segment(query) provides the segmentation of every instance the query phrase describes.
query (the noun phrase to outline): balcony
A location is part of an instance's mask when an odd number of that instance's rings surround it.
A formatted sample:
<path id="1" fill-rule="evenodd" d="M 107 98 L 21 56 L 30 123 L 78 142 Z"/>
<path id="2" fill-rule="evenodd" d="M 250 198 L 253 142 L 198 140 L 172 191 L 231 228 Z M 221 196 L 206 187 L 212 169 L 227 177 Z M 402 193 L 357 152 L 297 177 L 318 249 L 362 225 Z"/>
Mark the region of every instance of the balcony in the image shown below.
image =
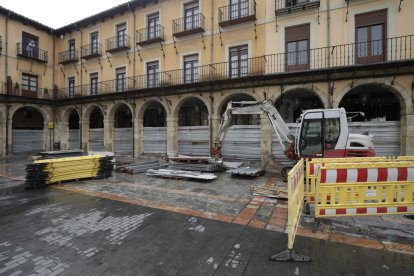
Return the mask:
<path id="1" fill-rule="evenodd" d="M 308 9 L 317 8 L 321 5 L 319 0 L 275 0 L 275 9 L 276 15 L 286 14 L 290 13 L 304 10 Z"/>
<path id="2" fill-rule="evenodd" d="M 102 56 L 102 44 L 97 43 L 95 44 L 91 44 L 85 45 L 81 47 L 81 58 L 84 59 L 89 59 L 98 57 Z"/>
<path id="3" fill-rule="evenodd" d="M 153 26 L 155 27 L 146 28 L 139 30 L 136 33 L 136 37 L 137 45 L 142 46 L 163 41 L 164 41 L 164 27 L 158 24 L 159 25 Z"/>
<path id="4" fill-rule="evenodd" d="M 226 27 L 232 25 L 239 24 L 256 20 L 256 0 L 242 0 L 237 3 L 222 7 L 219 8 L 219 25 L 222 27 Z"/>
<path id="5" fill-rule="evenodd" d="M 117 52 L 122 51 L 126 51 L 130 49 L 130 37 L 127 35 L 121 35 L 107 39 L 106 40 L 106 52 L 111 53 L 111 54 Z"/>
<path id="6" fill-rule="evenodd" d="M 204 26 L 205 17 L 200 13 L 193 16 L 184 17 L 179 19 L 173 20 L 173 34 L 176 38 L 196 33 L 201 33 L 205 31 Z"/>
<path id="7" fill-rule="evenodd" d="M 11 96 L 22 97 L 40 99 L 52 100 L 54 99 L 53 95 L 53 91 L 45 88 L 40 88 L 28 87 L 23 84 L 19 84 L 17 83 L 8 85 L 7 83 L 0 83 L 1 84 L 0 91 L 0 95 L 9 95 Z"/>
<path id="8" fill-rule="evenodd" d="M 64 65 L 78 62 L 79 60 L 79 55 L 77 50 L 68 50 L 70 51 L 65 51 L 58 54 L 58 63 Z"/>
<path id="9" fill-rule="evenodd" d="M 17 43 L 17 56 L 22 57 L 29 59 L 35 60 L 35 61 L 43 63 L 47 63 L 48 61 L 48 52 L 38 48 L 24 49 L 23 50 L 22 43 Z"/>
<path id="10" fill-rule="evenodd" d="M 112 80 L 101 82 L 94 86 L 94 95 L 113 94 L 121 92 L 142 93 L 146 90 L 156 93 L 151 89 L 161 87 L 192 87 L 197 90 L 203 82 L 205 85 L 221 81 L 227 84 L 252 80 L 269 76 L 273 79 L 278 75 L 285 77 L 289 74 L 300 76 L 307 72 L 330 69 L 339 72 L 346 72 L 351 69 L 356 71 L 362 68 L 381 68 L 385 66 L 395 66 L 404 62 L 412 63 L 414 59 L 414 35 L 390 38 L 384 40 L 338 45 L 294 52 L 274 54 L 246 59 L 235 62 L 224 62 L 204 65 L 188 69 L 183 69 L 160 72 L 155 74 L 141 75 L 127 78 L 123 81 Z M 84 85 L 71 89 L 65 88 L 58 91 L 55 98 L 59 100 L 91 96 L 91 85 Z"/>

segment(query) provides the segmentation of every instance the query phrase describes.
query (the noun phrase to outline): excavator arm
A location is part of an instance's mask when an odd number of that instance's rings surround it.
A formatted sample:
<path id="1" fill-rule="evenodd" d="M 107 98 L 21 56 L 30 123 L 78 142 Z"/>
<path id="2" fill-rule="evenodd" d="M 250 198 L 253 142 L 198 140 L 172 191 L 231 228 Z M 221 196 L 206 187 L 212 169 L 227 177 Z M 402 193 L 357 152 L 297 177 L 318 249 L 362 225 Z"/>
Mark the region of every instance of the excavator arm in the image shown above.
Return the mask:
<path id="1" fill-rule="evenodd" d="M 294 137 L 286 124 L 275 107 L 270 102 L 265 100 L 260 102 L 256 101 L 228 102 L 227 108 L 222 117 L 221 123 L 218 130 L 218 133 L 214 141 L 214 146 L 212 150 L 212 156 L 216 158 L 221 157 L 221 144 L 224 139 L 228 129 L 230 128 L 232 121 L 232 116 L 244 114 L 250 115 L 255 114 L 264 114 L 268 117 L 275 132 L 278 138 L 285 155 L 290 159 L 296 159 L 296 156 L 294 148 Z"/>

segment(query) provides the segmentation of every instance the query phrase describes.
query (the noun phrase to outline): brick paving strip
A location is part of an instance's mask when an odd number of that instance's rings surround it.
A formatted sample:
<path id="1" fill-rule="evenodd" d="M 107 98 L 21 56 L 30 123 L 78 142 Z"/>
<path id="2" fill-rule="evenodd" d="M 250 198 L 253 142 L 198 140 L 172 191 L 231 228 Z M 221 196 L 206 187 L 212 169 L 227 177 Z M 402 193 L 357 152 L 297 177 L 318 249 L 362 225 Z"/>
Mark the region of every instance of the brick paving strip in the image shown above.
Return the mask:
<path id="1" fill-rule="evenodd" d="M 266 197 L 260 196 L 255 196 L 249 201 L 241 199 L 225 199 L 228 201 L 239 200 L 246 203 L 246 207 L 240 211 L 237 216 L 230 216 L 226 215 L 200 211 L 151 201 L 110 194 L 102 192 L 88 191 L 62 184 L 51 186 L 54 188 L 112 200 L 137 205 L 198 217 L 249 226 L 255 228 L 268 230 L 285 233 L 288 213 L 287 204 L 277 203 L 268 222 L 254 218 L 260 206 L 273 206 L 266 201 Z M 379 250 L 386 250 L 406 254 L 410 254 L 414 255 L 414 247 L 406 244 L 397 243 L 386 241 L 380 241 L 364 238 L 319 231 L 313 232 L 309 229 L 299 227 L 297 231 L 297 235 L 312 238 L 326 240 L 339 243 Z M 180 194 L 204 196 L 198 193 L 179 191 Z M 208 196 L 215 199 L 222 196 L 214 196 Z M 157 188 L 160 190 L 167 190 L 163 188 Z M 169 193 L 172 190 L 168 189 Z"/>

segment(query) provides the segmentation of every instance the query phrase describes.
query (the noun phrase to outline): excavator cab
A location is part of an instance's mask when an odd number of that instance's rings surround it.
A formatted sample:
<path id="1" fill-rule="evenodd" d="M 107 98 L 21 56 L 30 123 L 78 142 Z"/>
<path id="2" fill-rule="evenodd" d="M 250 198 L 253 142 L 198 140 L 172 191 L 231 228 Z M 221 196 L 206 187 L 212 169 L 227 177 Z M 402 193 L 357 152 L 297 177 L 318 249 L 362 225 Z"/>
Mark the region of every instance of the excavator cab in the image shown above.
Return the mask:
<path id="1" fill-rule="evenodd" d="M 348 129 L 346 115 L 345 109 L 341 108 L 339 109 L 317 110 L 310 110 L 306 111 L 301 115 L 300 124 L 299 136 L 296 142 L 297 143 L 296 147 L 297 153 L 300 157 L 320 158 L 321 157 L 344 157 L 348 135 Z"/>

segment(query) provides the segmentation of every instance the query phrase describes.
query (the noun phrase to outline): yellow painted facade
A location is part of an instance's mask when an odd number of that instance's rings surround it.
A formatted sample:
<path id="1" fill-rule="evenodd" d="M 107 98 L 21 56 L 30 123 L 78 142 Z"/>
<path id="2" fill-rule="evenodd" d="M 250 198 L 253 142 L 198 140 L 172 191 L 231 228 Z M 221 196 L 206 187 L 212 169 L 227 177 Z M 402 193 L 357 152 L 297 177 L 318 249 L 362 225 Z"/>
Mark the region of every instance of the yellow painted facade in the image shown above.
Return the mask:
<path id="1" fill-rule="evenodd" d="M 0 12 L 0 35 L 2 39 L 2 53 L 0 57 L 0 69 L 1 94 L 5 96 L 0 103 L 0 155 L 13 153 L 13 113 L 25 106 L 25 101 L 41 112 L 46 126 L 48 121 L 54 121 L 56 126 L 52 134 L 44 127 L 43 149 L 51 149 L 50 139 L 60 143 L 61 148 L 68 148 L 68 123 L 70 111 L 75 109 L 79 115 L 81 149 L 90 150 L 90 117 L 94 107 L 98 107 L 103 113 L 104 134 L 103 141 L 105 150 L 115 151 L 114 117 L 117 109 L 123 104 L 129 107 L 132 113 L 133 144 L 132 155 L 145 154 L 144 123 L 144 114 L 150 103 L 160 103 L 166 113 L 166 153 L 178 155 L 180 146 L 179 129 L 179 116 L 182 105 L 197 98 L 202 101 L 208 110 L 209 134 L 206 139 L 211 144 L 219 122 L 221 109 L 233 95 L 244 95 L 256 100 L 271 99 L 275 104 L 287 95 L 292 95 L 281 109 L 286 108 L 283 116 L 292 121 L 297 113 L 292 107 L 298 94 L 304 102 L 308 95 L 319 101 L 322 108 L 338 107 L 354 88 L 370 86 L 387 91 L 396 98 L 400 107 L 400 135 L 399 154 L 412 154 L 414 147 L 414 117 L 413 104 L 414 71 L 411 63 L 414 57 L 413 1 L 361 0 L 337 0 L 305 1 L 289 7 L 281 0 L 240 0 L 238 15 L 253 15 L 253 19 L 235 21 L 228 26 L 221 26 L 220 20 L 233 15 L 229 11 L 230 0 L 187 0 L 161 0 L 157 1 L 137 0 L 55 30 L 16 15 L 9 17 L 6 10 Z M 355 64 L 356 44 L 356 15 L 383 10 L 386 14 L 385 37 L 389 44 L 384 49 L 387 61 L 393 62 L 404 61 L 404 71 L 397 70 L 398 64 L 385 66 L 359 77 L 360 68 Z M 309 24 L 308 58 L 306 72 L 297 74 L 287 70 L 287 35 L 292 35 L 288 28 Z M 201 32 L 176 37 L 173 32 L 173 21 L 185 17 L 185 5 L 198 3 L 198 11 L 204 18 Z M 37 76 L 38 98 L 49 101 L 39 103 L 30 99 L 8 97 L 7 79 L 11 76 L 13 88 L 16 82 L 21 85 L 23 73 Z M 247 44 L 248 74 L 252 80 L 234 78 L 229 82 L 230 48 Z M 39 38 L 39 48 L 49 53 L 47 63 L 17 56 L 16 45 L 22 41 L 22 33 L 28 33 Z M 159 14 L 159 25 L 163 27 L 162 40 L 143 46 L 137 46 L 139 32 L 148 27 L 149 16 Z M 183 80 L 184 57 L 197 54 L 198 60 L 198 84 L 185 84 Z M 272 153 L 272 130 L 267 121 L 262 118 L 259 159 L 264 160 Z M 117 26 L 125 23 L 130 49 L 108 53 L 108 39 L 117 37 Z M 125 68 L 125 73 L 131 93 L 124 97 L 110 98 L 116 93 L 115 86 L 118 68 Z M 91 44 L 92 33 L 97 33 L 101 51 L 99 56 L 86 59 L 81 57 L 81 48 Z M 159 83 L 160 88 L 148 90 L 148 63 L 158 61 Z M 69 43 L 73 39 L 79 56 L 76 62 L 60 63 L 61 54 L 69 50 Z M 73 77 L 77 88 L 75 97 L 82 96 L 76 102 L 61 101 L 53 108 L 53 101 L 68 97 L 69 80 Z M 98 96 L 90 99 L 91 77 L 96 73 L 98 77 Z M 242 7 L 249 7 L 246 14 L 241 13 Z M 391 38 L 406 37 L 397 41 L 393 43 Z M 342 67 L 339 73 L 335 70 L 335 66 Z"/>

